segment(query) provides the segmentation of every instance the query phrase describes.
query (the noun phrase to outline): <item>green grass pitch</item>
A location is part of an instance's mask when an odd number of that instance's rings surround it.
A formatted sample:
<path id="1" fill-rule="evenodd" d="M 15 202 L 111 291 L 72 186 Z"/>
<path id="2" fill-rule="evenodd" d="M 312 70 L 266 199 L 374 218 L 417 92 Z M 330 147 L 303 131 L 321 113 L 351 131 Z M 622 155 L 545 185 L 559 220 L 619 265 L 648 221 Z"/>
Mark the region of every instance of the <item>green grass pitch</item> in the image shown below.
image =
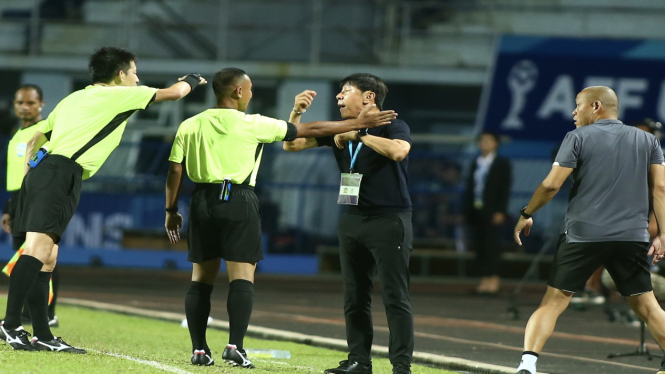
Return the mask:
<path id="1" fill-rule="evenodd" d="M 81 373 L 90 374 L 129 373 L 143 374 L 168 372 L 181 374 L 198 373 L 322 373 L 324 369 L 337 366 L 337 362 L 345 358 L 346 353 L 294 343 L 245 338 L 245 348 L 287 350 L 291 352 L 291 359 L 250 358 L 257 367 L 253 370 L 230 367 L 221 360 L 221 353 L 227 342 L 228 336 L 224 331 L 208 330 L 208 343 L 212 350 L 215 366 L 209 367 L 194 366 L 189 363 L 191 348 L 188 330 L 174 323 L 60 305 L 57 311 L 61 327 L 53 329 L 53 333 L 73 345 L 90 350 L 87 355 L 45 352 L 25 352 L 15 351 L 5 343 L 0 343 L 0 372 L 8 374 L 20 373 L 69 374 Z M 388 359 L 374 359 L 374 373 L 391 373 L 391 367 Z M 452 374 L 452 372 L 421 366 L 414 366 L 411 371 L 415 374 Z M 4 314 L 6 299 L 0 297 L 0 313 Z M 25 327 L 31 332 L 30 326 Z"/>

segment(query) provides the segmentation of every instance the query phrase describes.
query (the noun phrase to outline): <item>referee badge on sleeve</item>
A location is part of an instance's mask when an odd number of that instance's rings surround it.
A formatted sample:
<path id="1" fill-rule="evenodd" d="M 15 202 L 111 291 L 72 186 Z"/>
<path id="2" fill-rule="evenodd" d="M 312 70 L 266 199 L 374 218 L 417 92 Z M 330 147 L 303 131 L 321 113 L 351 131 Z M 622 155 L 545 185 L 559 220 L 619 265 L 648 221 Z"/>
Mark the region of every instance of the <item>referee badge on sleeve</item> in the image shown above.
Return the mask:
<path id="1" fill-rule="evenodd" d="M 347 205 L 358 205 L 360 187 L 362 178 L 362 174 L 352 173 L 354 174 L 346 173 L 341 173 L 341 179 L 340 188 L 338 200 L 338 204 Z"/>

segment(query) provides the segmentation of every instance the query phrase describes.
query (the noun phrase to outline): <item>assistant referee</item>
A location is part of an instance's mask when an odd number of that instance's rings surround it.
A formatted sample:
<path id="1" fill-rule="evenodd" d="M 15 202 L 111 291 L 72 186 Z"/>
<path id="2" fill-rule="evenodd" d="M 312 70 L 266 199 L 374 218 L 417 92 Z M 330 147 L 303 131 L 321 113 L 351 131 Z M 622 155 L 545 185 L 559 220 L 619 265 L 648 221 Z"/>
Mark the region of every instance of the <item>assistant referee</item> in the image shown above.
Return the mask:
<path id="1" fill-rule="evenodd" d="M 38 130 L 27 145 L 27 159 L 34 160 L 33 167 L 25 166 L 26 175 L 21 187 L 12 235 L 26 235 L 25 253 L 18 260 L 10 277 L 6 316 L 0 325 L 0 338 L 8 342 L 13 349 L 32 351 L 40 350 L 79 353 L 86 353 L 81 349 L 76 348 L 53 336 L 49 328 L 47 311 L 49 280 L 58 255 L 57 244 L 75 211 L 80 197 L 82 180 L 92 177 L 119 143 L 129 117 L 138 110 L 146 109 L 151 103 L 179 99 L 187 95 L 196 85 L 206 82 L 198 74 L 185 76 L 181 81 L 166 89 L 158 89 L 137 85 L 139 81 L 136 66 L 136 55 L 124 49 L 112 47 L 104 47 L 94 53 L 89 59 L 89 70 L 94 84 L 67 96 L 60 102 L 46 120 L 40 124 Z M 29 339 L 30 334 L 21 326 L 21 309 L 26 300 L 32 319 L 34 337 Z M 41 148 L 48 140 L 50 144 L 47 155 Z"/>
<path id="2" fill-rule="evenodd" d="M 583 291 L 586 280 L 602 265 L 608 270 L 621 294 L 626 297 L 632 309 L 646 324 L 661 347 L 665 347 L 665 313 L 654 297 L 649 268 L 648 255 L 654 255 L 653 263 L 662 259 L 665 252 L 665 231 L 660 223 L 658 235 L 649 248 L 649 195 L 653 195 L 653 209 L 659 223 L 665 222 L 665 171 L 663 153 L 656 137 L 634 127 L 624 125 L 618 118 L 618 99 L 613 90 L 602 85 L 583 89 L 576 97 L 576 108 L 572 114 L 577 128 L 567 134 L 560 148 L 550 173 L 536 190 L 528 205 L 521 210 L 521 216 L 515 228 L 514 238 L 521 246 L 520 233 L 524 230 L 527 236 L 533 224 L 532 215 L 553 198 L 569 175 L 574 176 L 565 223 L 553 264 L 547 290 L 540 306 L 529 319 L 526 329 L 522 360 L 517 370 L 518 374 L 535 374 L 538 356 L 553 331 L 558 317 L 567 307 L 574 292 Z M 659 373 L 665 374 L 665 360 Z"/>
<path id="3" fill-rule="evenodd" d="M 9 234 L 11 234 L 12 222 L 15 216 L 16 204 L 18 200 L 18 195 L 24 176 L 24 166 L 26 162 L 27 143 L 31 139 L 38 129 L 35 125 L 43 120 L 41 112 L 45 104 L 43 97 L 42 89 L 38 86 L 30 84 L 26 84 L 20 86 L 15 93 L 13 102 L 15 114 L 19 119 L 21 123 L 20 127 L 13 136 L 8 144 L 7 151 L 7 191 L 10 192 L 10 197 L 5 206 L 2 217 L 2 229 Z M 23 243 L 23 240 L 13 240 L 13 250 L 18 250 Z"/>
<path id="4" fill-rule="evenodd" d="M 225 260 L 230 283 L 227 304 L 229 319 L 229 341 L 221 356 L 225 362 L 243 368 L 254 368 L 243 348 L 243 342 L 253 308 L 254 274 L 257 262 L 263 259 L 261 240 L 261 229 L 258 199 L 253 191 L 263 152 L 264 143 L 307 137 L 331 135 L 351 130 L 389 124 L 396 116 L 393 111 L 378 112 L 360 119 L 337 122 L 315 122 L 304 124 L 295 124 L 259 115 L 248 115 L 244 113 L 252 97 L 252 81 L 242 69 L 226 68 L 216 73 L 213 80 L 213 89 L 217 99 L 217 105 L 183 122 L 177 132 L 169 159 L 171 163 L 166 186 L 166 215 L 165 226 L 171 242 L 178 242 L 183 219 L 177 208 L 179 190 L 184 177 L 183 162 L 186 166 L 188 176 L 196 185 L 190 204 L 190 213 L 188 229 L 188 260 L 193 262 L 192 280 L 185 302 L 186 315 L 193 348 L 191 364 L 208 366 L 214 364 L 206 339 L 207 320 L 210 313 L 210 298 L 221 261 Z M 304 93 L 298 96 L 299 100 L 308 101 L 309 94 Z"/>
<path id="5" fill-rule="evenodd" d="M 39 128 L 38 123 L 42 121 L 42 110 L 45 104 L 42 90 L 39 86 L 32 84 L 24 84 L 19 87 L 15 93 L 13 104 L 15 113 L 22 124 L 13 136 L 8 144 L 7 151 L 7 191 L 10 192 L 10 197 L 5 206 L 2 217 L 2 227 L 4 231 L 11 235 L 18 197 L 24 176 L 24 166 L 26 162 L 27 144 Z M 53 299 L 49 306 L 49 326 L 58 327 L 58 320 L 54 313 L 59 289 L 59 277 L 58 270 L 56 266 L 52 271 Z M 25 236 L 17 237 L 12 236 L 12 247 L 17 252 L 25 241 Z M 27 307 L 23 307 L 22 320 L 26 322 L 30 322 L 30 316 Z"/>

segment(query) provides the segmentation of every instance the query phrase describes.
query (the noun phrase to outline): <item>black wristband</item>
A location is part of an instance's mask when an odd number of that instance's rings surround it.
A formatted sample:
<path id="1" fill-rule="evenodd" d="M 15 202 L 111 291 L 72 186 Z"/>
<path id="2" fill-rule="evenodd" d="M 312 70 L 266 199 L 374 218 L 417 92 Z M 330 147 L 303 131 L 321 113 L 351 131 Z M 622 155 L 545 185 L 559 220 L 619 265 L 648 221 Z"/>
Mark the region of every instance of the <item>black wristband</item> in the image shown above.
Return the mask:
<path id="1" fill-rule="evenodd" d="M 287 123 L 287 130 L 285 136 L 283 140 L 286 141 L 294 141 L 297 137 L 298 132 L 297 127 L 293 124 L 289 122 L 285 122 Z"/>
<path id="2" fill-rule="evenodd" d="M 201 75 L 197 73 L 189 73 L 191 74 L 187 74 L 183 80 L 181 80 L 181 82 L 185 82 L 190 85 L 191 89 L 190 93 L 192 91 L 199 85 L 200 81 Z"/>
<path id="3" fill-rule="evenodd" d="M 525 211 L 527 208 L 527 206 L 526 206 L 520 210 L 520 215 L 526 219 L 529 219 L 534 215 L 526 213 Z"/>
<path id="4" fill-rule="evenodd" d="M 357 138 L 359 142 L 363 136 L 368 135 L 368 129 L 366 128 L 362 129 L 359 129 L 357 132 Z"/>
<path id="5" fill-rule="evenodd" d="M 172 208 L 165 207 L 165 212 L 172 213 L 177 213 L 178 211 L 178 207 L 176 206 L 174 207 L 170 207 Z"/>

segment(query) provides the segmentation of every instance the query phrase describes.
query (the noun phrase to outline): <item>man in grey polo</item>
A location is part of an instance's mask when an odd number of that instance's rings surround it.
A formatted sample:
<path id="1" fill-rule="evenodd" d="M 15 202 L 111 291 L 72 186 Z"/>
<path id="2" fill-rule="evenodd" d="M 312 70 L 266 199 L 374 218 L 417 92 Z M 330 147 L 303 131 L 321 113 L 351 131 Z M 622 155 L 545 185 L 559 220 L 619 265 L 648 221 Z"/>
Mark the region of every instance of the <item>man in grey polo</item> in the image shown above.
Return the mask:
<path id="1" fill-rule="evenodd" d="M 655 299 L 650 279 L 648 255 L 654 255 L 653 263 L 663 259 L 665 250 L 665 229 L 659 226 L 659 234 L 650 247 L 647 229 L 649 218 L 649 195 L 653 195 L 653 208 L 658 222 L 665 222 L 665 169 L 663 155 L 659 142 L 653 135 L 633 127 L 627 126 L 617 119 L 618 101 L 616 94 L 609 87 L 587 87 L 576 96 L 576 108 L 572 114 L 577 128 L 567 134 L 555 159 L 551 172 L 536 190 L 528 205 L 520 211 L 521 216 L 514 231 L 515 241 L 521 245 L 520 234 L 523 229 L 527 236 L 533 224 L 532 215 L 553 198 L 569 175 L 573 173 L 573 181 L 564 228 L 553 264 L 547 290 L 540 306 L 530 318 L 526 328 L 522 360 L 517 370 L 517 374 L 535 374 L 538 355 L 553 331 L 558 317 L 567 307 L 574 292 L 583 290 L 586 280 L 601 264 L 606 267 L 617 286 L 618 291 L 625 297 L 637 315 L 644 320 L 661 347 L 665 347 L 665 314 Z M 665 374 L 665 359 L 658 374 Z"/>

